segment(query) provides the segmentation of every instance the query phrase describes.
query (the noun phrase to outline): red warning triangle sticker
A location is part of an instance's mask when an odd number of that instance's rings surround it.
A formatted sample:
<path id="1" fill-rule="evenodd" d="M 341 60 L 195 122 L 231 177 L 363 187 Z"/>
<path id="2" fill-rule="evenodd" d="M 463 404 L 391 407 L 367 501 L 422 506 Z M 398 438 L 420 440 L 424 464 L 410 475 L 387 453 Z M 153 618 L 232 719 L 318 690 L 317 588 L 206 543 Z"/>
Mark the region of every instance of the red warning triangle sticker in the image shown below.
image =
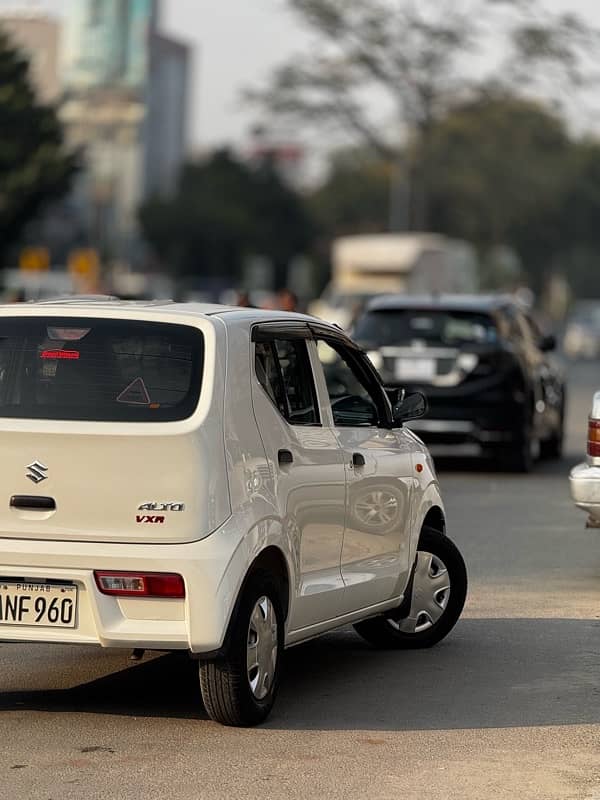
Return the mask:
<path id="1" fill-rule="evenodd" d="M 143 379 L 139 376 L 127 386 L 116 399 L 117 402 L 142 405 L 149 405 L 151 401 Z"/>

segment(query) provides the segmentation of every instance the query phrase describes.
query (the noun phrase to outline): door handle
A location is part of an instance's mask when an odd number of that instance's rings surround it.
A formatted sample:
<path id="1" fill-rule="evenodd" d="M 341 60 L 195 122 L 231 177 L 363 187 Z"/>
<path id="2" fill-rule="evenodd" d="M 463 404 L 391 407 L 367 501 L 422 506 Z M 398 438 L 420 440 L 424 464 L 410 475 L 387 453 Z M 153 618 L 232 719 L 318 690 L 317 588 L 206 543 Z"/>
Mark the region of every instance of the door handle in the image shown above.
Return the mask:
<path id="1" fill-rule="evenodd" d="M 353 466 L 357 467 L 361 467 L 365 466 L 365 460 L 364 456 L 360 453 L 353 453 L 352 458 L 352 462 Z"/>
<path id="2" fill-rule="evenodd" d="M 278 452 L 278 462 L 280 466 L 284 466 L 289 465 L 293 463 L 293 455 L 290 450 L 284 449 L 280 449 Z"/>
<path id="3" fill-rule="evenodd" d="M 19 495 L 15 495 L 10 498 L 10 507 L 22 510 L 49 511 L 56 510 L 56 503 L 53 497 Z"/>

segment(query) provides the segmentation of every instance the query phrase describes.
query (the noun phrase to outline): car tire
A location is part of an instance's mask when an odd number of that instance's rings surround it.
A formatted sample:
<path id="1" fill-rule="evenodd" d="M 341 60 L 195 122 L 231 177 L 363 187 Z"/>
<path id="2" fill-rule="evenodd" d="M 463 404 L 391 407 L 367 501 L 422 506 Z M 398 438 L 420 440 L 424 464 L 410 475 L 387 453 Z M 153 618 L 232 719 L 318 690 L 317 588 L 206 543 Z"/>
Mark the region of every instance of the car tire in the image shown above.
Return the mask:
<path id="1" fill-rule="evenodd" d="M 492 454 L 492 459 L 499 464 L 500 468 L 509 472 L 525 474 L 529 473 L 533 470 L 536 459 L 539 454 L 540 443 L 533 439 L 532 427 L 528 423 L 521 431 L 516 441 L 510 445 L 505 445 L 495 450 Z"/>
<path id="2" fill-rule="evenodd" d="M 284 622 L 278 584 L 269 574 L 261 570 L 253 574 L 248 581 L 241 598 L 229 634 L 229 641 L 225 656 L 209 661 L 201 661 L 199 667 L 200 688 L 205 708 L 211 719 L 227 726 L 250 727 L 263 722 L 269 714 L 274 704 L 279 684 L 283 641 L 283 630 Z"/>
<path id="3" fill-rule="evenodd" d="M 438 643 L 452 630 L 461 615 L 467 595 L 467 575 L 465 563 L 459 550 L 447 536 L 430 527 L 424 527 L 419 540 L 414 572 L 409 585 L 409 595 L 396 612 L 365 620 L 354 625 L 355 630 L 370 643 L 381 648 L 407 649 L 428 648 Z"/>
<path id="4" fill-rule="evenodd" d="M 560 459 L 563 454 L 564 432 L 564 410 L 562 410 L 558 429 L 553 434 L 550 438 L 543 440 L 540 444 L 540 457 L 543 459 Z"/>

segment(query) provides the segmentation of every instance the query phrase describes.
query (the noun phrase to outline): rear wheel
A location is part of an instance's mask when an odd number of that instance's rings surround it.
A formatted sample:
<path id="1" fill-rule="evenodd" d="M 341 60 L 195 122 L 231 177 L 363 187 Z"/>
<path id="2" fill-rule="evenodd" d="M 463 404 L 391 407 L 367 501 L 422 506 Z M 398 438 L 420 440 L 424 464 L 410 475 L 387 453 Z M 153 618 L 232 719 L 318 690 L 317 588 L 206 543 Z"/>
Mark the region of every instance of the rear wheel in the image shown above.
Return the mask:
<path id="1" fill-rule="evenodd" d="M 467 576 L 465 564 L 459 550 L 449 538 L 435 529 L 424 527 L 419 541 L 415 568 L 409 591 L 409 602 L 404 601 L 400 609 L 401 615 L 391 613 L 358 623 L 354 627 L 360 635 L 375 646 L 388 648 L 409 649 L 430 647 L 445 637 L 458 621 L 465 603 L 467 588 Z"/>
<path id="2" fill-rule="evenodd" d="M 212 719 L 225 725 L 246 727 L 255 725 L 265 720 L 273 706 L 278 688 L 281 656 L 283 648 L 283 617 L 277 584 L 268 574 L 261 571 L 251 577 L 240 602 L 238 612 L 231 631 L 229 646 L 225 657 L 200 663 L 199 670 L 202 697 L 207 713 Z"/>
<path id="3" fill-rule="evenodd" d="M 534 436 L 531 423 L 524 426 L 515 442 L 509 445 L 505 445 L 494 450 L 492 454 L 492 459 L 498 464 L 500 468 L 511 472 L 522 473 L 528 473 L 532 471 L 536 460 L 540 457 L 540 441 Z"/>
<path id="4" fill-rule="evenodd" d="M 563 453 L 564 431 L 564 406 L 561 410 L 560 421 L 557 430 L 553 432 L 552 436 L 548 439 L 544 440 L 540 443 L 540 454 L 543 459 L 560 459 Z"/>

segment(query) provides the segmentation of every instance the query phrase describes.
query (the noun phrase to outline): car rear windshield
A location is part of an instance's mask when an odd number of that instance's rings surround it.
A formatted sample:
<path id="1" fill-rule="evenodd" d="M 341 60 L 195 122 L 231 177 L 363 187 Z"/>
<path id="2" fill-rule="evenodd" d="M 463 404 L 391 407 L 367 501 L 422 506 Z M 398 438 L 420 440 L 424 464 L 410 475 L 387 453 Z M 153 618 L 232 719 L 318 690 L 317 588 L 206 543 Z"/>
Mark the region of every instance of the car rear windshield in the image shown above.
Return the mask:
<path id="1" fill-rule="evenodd" d="M 492 343 L 497 341 L 497 330 L 493 319 L 486 314 L 465 311 L 445 310 L 394 309 L 368 312 L 358 320 L 353 332 L 354 338 L 359 342 L 373 346 L 409 345 L 416 341 L 437 346 L 442 345 L 457 346 L 471 343 L 475 344 Z"/>
<path id="2" fill-rule="evenodd" d="M 89 318 L 21 317 L 0 319 L 0 417 L 42 419 L 138 422 L 179 420 L 190 416 L 198 403 L 203 363 L 203 337 L 201 331 L 188 326 L 141 321 Z"/>

